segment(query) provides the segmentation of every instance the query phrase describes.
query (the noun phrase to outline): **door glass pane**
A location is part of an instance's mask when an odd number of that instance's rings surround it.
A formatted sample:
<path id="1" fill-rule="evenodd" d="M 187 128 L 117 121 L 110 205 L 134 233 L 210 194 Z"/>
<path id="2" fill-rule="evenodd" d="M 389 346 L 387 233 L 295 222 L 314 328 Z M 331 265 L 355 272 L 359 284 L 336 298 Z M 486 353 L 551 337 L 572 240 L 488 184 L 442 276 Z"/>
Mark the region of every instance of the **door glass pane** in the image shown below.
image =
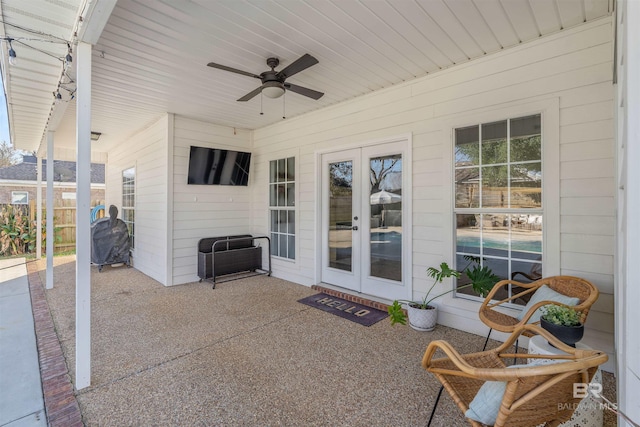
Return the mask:
<path id="1" fill-rule="evenodd" d="M 402 179 L 402 156 L 398 154 L 382 157 L 378 157 L 369 159 L 370 181 L 369 203 L 370 209 L 370 276 L 377 277 L 398 281 L 402 280 Z"/>
<path id="2" fill-rule="evenodd" d="M 352 240 L 352 205 L 353 183 L 353 161 L 329 163 L 329 225 L 328 229 L 329 255 L 329 266 L 338 269 L 346 271 L 352 271 L 352 251 L 353 247 Z"/>

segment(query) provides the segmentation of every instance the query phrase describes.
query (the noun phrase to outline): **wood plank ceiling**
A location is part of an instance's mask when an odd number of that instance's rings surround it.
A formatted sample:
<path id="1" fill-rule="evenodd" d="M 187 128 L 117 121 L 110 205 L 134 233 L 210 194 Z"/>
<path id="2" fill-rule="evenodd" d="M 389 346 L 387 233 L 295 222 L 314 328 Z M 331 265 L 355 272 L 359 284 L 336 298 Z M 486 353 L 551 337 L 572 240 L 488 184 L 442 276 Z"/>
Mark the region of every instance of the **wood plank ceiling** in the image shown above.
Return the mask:
<path id="1" fill-rule="evenodd" d="M 432 73 L 609 15 L 613 11 L 610 0 L 167 0 L 119 0 L 93 53 L 93 95 L 92 129 L 102 133 L 98 150 L 105 150 L 167 111 L 236 128 L 255 129 L 282 120 L 283 112 L 290 118 Z M 22 64 L 12 69 L 3 63 L 14 144 L 20 148 L 34 151 L 40 143 L 60 76 L 61 61 L 13 42 Z M 35 36 L 17 28 L 24 28 L 72 41 L 71 34 L 81 0 L 1 0 L 4 37 Z M 284 98 L 274 99 L 258 96 L 247 102 L 235 101 L 260 85 L 257 79 L 207 67 L 210 61 L 258 74 L 269 69 L 265 62 L 268 57 L 279 57 L 281 70 L 306 52 L 313 55 L 320 63 L 291 77 L 288 82 L 323 92 L 324 96 L 317 101 L 288 91 Z M 63 102 L 70 102 L 66 115 L 58 130 L 56 144 L 74 146 L 74 105 L 64 92 Z M 48 50 L 58 59 L 66 54 L 66 44 L 49 43 Z M 6 41 L 2 55 L 7 58 Z"/>

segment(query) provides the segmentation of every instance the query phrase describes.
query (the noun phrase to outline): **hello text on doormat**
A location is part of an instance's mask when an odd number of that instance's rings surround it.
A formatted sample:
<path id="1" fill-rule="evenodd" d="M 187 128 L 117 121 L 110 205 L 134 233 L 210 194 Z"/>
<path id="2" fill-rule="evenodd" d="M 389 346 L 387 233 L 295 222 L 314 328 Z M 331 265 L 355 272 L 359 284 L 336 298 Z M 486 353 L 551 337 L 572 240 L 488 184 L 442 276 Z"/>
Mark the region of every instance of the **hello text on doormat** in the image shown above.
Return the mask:
<path id="1" fill-rule="evenodd" d="M 338 298 L 330 296 L 326 294 L 321 293 L 298 300 L 301 303 L 321 310 L 349 320 L 365 326 L 370 326 L 387 317 L 388 315 L 386 312 Z"/>

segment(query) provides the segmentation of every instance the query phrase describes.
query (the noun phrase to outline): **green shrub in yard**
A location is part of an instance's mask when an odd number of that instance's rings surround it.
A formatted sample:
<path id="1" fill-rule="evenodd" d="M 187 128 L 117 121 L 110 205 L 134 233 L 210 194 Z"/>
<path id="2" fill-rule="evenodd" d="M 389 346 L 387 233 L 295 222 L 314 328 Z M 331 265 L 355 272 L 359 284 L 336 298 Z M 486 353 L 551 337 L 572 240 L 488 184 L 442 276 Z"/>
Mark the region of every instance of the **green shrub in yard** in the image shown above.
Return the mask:
<path id="1" fill-rule="evenodd" d="M 13 256 L 26 254 L 35 250 L 37 241 L 36 238 L 37 232 L 36 221 L 30 221 L 28 214 L 24 209 L 10 205 L 4 205 L 0 211 L 0 256 Z M 42 246 L 46 248 L 46 227 L 42 226 Z M 45 221 L 43 210 L 43 224 Z"/>
<path id="2" fill-rule="evenodd" d="M 26 253 L 29 247 L 29 243 L 32 239 L 30 235 L 31 229 L 28 216 L 23 213 L 21 209 L 17 209 L 10 205 L 5 205 L 0 212 L 0 255 L 5 256 L 18 255 Z"/>

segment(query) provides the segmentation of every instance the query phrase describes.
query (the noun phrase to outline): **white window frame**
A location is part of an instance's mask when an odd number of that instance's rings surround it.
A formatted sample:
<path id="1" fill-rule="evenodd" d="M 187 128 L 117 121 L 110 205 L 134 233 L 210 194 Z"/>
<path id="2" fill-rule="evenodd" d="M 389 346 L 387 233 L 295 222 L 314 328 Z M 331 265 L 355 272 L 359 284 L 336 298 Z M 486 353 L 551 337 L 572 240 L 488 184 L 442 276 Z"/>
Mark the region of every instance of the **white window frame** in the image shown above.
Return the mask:
<path id="1" fill-rule="evenodd" d="M 272 159 L 268 160 L 268 187 L 267 191 L 268 220 L 268 226 L 269 236 L 271 240 L 271 256 L 276 259 L 291 262 L 296 262 L 299 253 L 298 236 L 298 213 L 297 209 L 298 191 L 298 181 L 299 173 L 297 155 L 285 155 Z M 285 206 L 271 206 L 271 197 L 272 187 L 276 186 L 281 183 L 287 188 L 288 184 L 293 184 L 293 192 L 294 202 L 293 206 L 283 205 Z M 289 159 L 293 159 L 294 171 L 293 180 L 289 180 L 272 182 L 271 177 L 271 166 L 274 161 L 277 167 L 279 161 L 284 160 L 286 165 Z M 293 233 L 277 231 L 272 230 L 272 215 L 275 211 L 280 212 L 284 211 L 293 213 L 294 227 Z M 274 239 L 274 235 L 281 236 L 293 237 L 294 247 L 294 257 L 285 256 L 281 256 L 279 250 L 279 240 Z M 285 202 L 287 200 L 285 195 Z"/>
<path id="2" fill-rule="evenodd" d="M 11 204 L 14 205 L 28 205 L 29 203 L 29 195 L 28 191 L 12 191 L 11 194 Z M 17 196 L 21 196 L 22 197 L 26 196 L 26 202 L 22 203 L 16 201 Z"/>
<path id="3" fill-rule="evenodd" d="M 559 101 L 557 97 L 524 104 L 520 103 L 504 104 L 498 108 L 456 119 L 451 119 L 445 123 L 446 130 L 449 134 L 451 148 L 448 154 L 450 167 L 449 176 L 451 187 L 450 205 L 452 209 L 450 252 L 454 261 L 456 257 L 456 214 L 460 212 L 455 207 L 455 129 L 513 118 L 524 117 L 537 114 L 541 114 L 542 158 L 542 204 L 543 218 L 542 231 L 543 235 L 542 260 L 543 267 L 542 276 L 546 277 L 560 274 L 560 141 Z M 452 297 L 459 299 L 472 299 L 476 301 L 482 300 L 480 298 L 453 292 Z M 487 211 L 495 212 L 496 210 L 489 207 Z M 461 300 L 460 305 L 467 306 Z M 455 280 L 452 286 L 456 287 Z"/>
<path id="4" fill-rule="evenodd" d="M 121 176 L 122 180 L 122 208 L 121 217 L 127 226 L 130 235 L 131 249 L 135 249 L 135 221 L 136 199 L 137 188 L 136 187 L 136 167 L 134 166 L 122 170 Z M 133 171 L 133 178 L 129 180 L 133 182 L 132 193 L 126 193 L 125 190 L 126 179 L 125 174 L 130 171 Z M 132 195 L 133 206 L 129 206 L 125 201 L 127 195 Z M 133 221 L 129 220 L 128 212 L 133 212 Z"/>

